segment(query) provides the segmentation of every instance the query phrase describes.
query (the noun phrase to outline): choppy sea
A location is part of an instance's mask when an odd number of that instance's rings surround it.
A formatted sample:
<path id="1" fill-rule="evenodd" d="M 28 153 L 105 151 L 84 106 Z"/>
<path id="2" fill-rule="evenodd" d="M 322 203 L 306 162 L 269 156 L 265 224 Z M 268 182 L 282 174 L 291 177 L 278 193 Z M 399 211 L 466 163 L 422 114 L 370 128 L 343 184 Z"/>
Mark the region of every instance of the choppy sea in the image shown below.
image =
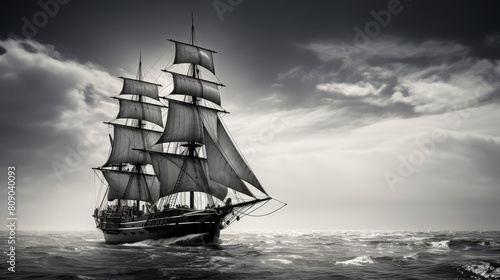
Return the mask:
<path id="1" fill-rule="evenodd" d="M 500 231 L 475 232 L 342 231 L 292 231 L 250 232 L 222 231 L 221 236 L 223 243 L 217 246 L 187 246 L 183 245 L 189 238 L 158 241 L 146 241 L 134 244 L 120 245 L 107 245 L 98 231 L 69 232 L 47 232 L 17 231 L 15 274 L 7 270 L 10 265 L 6 263 L 8 250 L 7 232 L 2 231 L 0 237 L 3 250 L 1 279 L 11 279 L 41 278 L 46 279 L 500 279 Z"/>

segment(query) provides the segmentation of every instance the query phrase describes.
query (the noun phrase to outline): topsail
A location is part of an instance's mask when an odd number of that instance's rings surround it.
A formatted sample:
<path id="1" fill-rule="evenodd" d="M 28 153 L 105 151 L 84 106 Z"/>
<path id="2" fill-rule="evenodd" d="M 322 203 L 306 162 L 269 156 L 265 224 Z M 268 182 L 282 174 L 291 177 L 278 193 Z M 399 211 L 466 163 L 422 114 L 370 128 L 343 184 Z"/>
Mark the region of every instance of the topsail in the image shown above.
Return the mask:
<path id="1" fill-rule="evenodd" d="M 123 82 L 123 86 L 122 90 L 120 94 L 123 95 L 138 95 L 145 96 L 158 100 L 158 84 L 151 83 L 140 80 L 131 79 L 127 78 L 122 78 L 124 83 Z"/>
<path id="2" fill-rule="evenodd" d="M 175 43 L 176 52 L 175 55 L 174 64 L 178 64 L 187 63 L 201 66 L 205 68 L 211 72 L 215 74 L 214 64 L 213 59 L 213 55 L 214 51 L 203 48 L 189 44 L 184 43 L 171 40 Z"/>

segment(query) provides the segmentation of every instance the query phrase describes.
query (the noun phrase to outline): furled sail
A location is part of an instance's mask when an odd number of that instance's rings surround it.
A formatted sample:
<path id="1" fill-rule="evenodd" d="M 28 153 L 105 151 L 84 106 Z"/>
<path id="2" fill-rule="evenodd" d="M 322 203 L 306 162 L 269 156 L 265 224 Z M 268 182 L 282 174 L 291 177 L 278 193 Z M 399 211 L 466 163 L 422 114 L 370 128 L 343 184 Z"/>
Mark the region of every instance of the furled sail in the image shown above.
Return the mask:
<path id="1" fill-rule="evenodd" d="M 115 199 L 122 199 L 139 200 L 154 203 L 159 199 L 159 182 L 156 176 L 142 173 L 134 173 L 104 169 L 100 169 L 109 185 L 108 197 L 108 201 L 111 201 Z"/>
<path id="2" fill-rule="evenodd" d="M 221 100 L 219 91 L 218 87 L 222 85 L 204 80 L 196 79 L 188 76 L 170 72 L 173 77 L 173 82 L 174 88 L 171 94 L 179 94 L 192 96 L 202 98 L 210 101 L 218 105 L 221 105 Z"/>
<path id="3" fill-rule="evenodd" d="M 215 74 L 213 56 L 214 51 L 209 50 L 204 48 L 171 40 L 175 43 L 176 52 L 175 53 L 174 64 L 179 64 L 184 63 L 195 64 L 203 67 Z"/>
<path id="4" fill-rule="evenodd" d="M 205 122 L 212 127 L 215 122 L 217 117 L 217 111 L 209 108 L 198 106 L 192 104 L 170 100 L 169 108 L 167 118 L 167 123 L 163 134 L 157 143 L 178 142 L 191 142 L 204 143 L 203 127 Z"/>
<path id="5" fill-rule="evenodd" d="M 231 166 L 239 177 L 254 186 L 254 187 L 267 194 L 258 180 L 242 156 L 231 139 L 219 117 L 217 120 L 217 137 L 216 142 L 219 149 Z"/>
<path id="6" fill-rule="evenodd" d="M 163 127 L 162 114 L 161 106 L 153 104 L 136 101 L 134 100 L 120 99 L 116 98 L 119 100 L 120 110 L 118 114 L 117 118 L 128 118 L 144 120 L 157 124 Z"/>
<path id="7" fill-rule="evenodd" d="M 125 94 L 137 95 L 146 96 L 154 99 L 159 100 L 158 93 L 158 84 L 147 82 L 140 80 L 131 79 L 122 77 L 123 81 L 124 81 L 122 90 L 120 94 L 122 95 Z"/>
<path id="8" fill-rule="evenodd" d="M 189 157 L 178 155 L 151 152 L 151 156 L 155 173 L 157 175 L 160 182 L 160 197 L 166 196 L 177 192 L 196 191 L 210 194 L 222 200 L 227 196 L 227 188 L 223 187 L 208 180 L 207 175 L 206 163 L 204 159 L 193 157 Z M 182 168 L 183 171 L 182 180 L 178 183 L 178 179 Z M 176 189 L 177 182 L 178 185 Z"/>
<path id="9" fill-rule="evenodd" d="M 143 129 L 117 124 L 112 124 L 114 127 L 114 134 L 112 150 L 108 160 L 105 166 L 117 165 L 124 163 L 136 164 L 141 163 L 152 163 L 148 152 L 140 151 L 147 148 L 150 150 L 160 150 L 162 147 L 152 147 L 158 140 L 162 133 L 153 130 Z"/>
<path id="10" fill-rule="evenodd" d="M 235 190 L 242 193 L 253 197 L 254 196 L 245 185 L 240 178 L 233 169 L 230 164 L 227 160 L 223 155 L 217 146 L 211 138 L 207 132 L 205 146 L 207 155 L 207 159 L 209 174 L 210 179 L 223 185 L 227 187 Z"/>

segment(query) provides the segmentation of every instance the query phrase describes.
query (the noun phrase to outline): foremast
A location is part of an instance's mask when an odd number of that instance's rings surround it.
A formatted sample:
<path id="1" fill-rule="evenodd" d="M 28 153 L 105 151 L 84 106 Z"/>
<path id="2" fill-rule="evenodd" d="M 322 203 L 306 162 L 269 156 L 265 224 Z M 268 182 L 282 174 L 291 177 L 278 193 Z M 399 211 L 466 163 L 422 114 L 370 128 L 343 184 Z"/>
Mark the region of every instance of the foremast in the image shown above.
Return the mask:
<path id="1" fill-rule="evenodd" d="M 107 192 L 100 205 L 100 209 L 121 214 L 125 211 L 129 211 L 129 217 L 142 215 L 140 207 L 142 202 L 144 210 L 159 199 L 159 181 L 153 173 L 146 172 L 151 163 L 149 153 L 145 151 L 146 148 L 151 149 L 161 150 L 161 146 L 153 147 L 160 136 L 163 128 L 162 112 L 163 104 L 159 102 L 158 89 L 161 85 L 143 81 L 142 70 L 142 58 L 140 53 L 139 65 L 136 79 L 123 78 L 123 87 L 119 96 L 113 98 L 119 101 L 119 112 L 114 121 L 105 123 L 113 127 L 114 136 L 111 140 L 111 150 L 107 162 L 102 166 L 95 169 L 101 172 L 108 185 Z M 107 201 L 117 201 L 113 208 L 108 207 Z"/>

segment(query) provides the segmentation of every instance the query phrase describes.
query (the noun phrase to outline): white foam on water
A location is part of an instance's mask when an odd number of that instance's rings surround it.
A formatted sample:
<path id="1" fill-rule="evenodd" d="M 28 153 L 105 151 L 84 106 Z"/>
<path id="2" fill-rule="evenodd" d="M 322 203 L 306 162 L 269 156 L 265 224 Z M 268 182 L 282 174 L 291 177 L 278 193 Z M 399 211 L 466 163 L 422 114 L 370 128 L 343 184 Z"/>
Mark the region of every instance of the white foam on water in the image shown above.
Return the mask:
<path id="1" fill-rule="evenodd" d="M 337 261 L 335 264 L 349 265 L 353 265 L 360 266 L 364 264 L 372 264 L 375 262 L 368 256 L 360 256 L 353 259 L 344 261 Z"/>
<path id="2" fill-rule="evenodd" d="M 413 254 L 404 255 L 403 258 L 404 259 L 417 259 L 418 257 L 418 253 L 411 253 Z"/>
<path id="3" fill-rule="evenodd" d="M 268 259 L 268 261 L 274 262 L 278 262 L 284 264 L 292 264 L 292 261 L 285 259 Z"/>
<path id="4" fill-rule="evenodd" d="M 496 268 L 489 263 L 485 262 L 481 262 L 480 264 L 472 264 L 464 265 L 464 269 L 474 274 L 482 277 L 488 279 L 499 279 L 500 277 L 500 267 Z"/>
<path id="5" fill-rule="evenodd" d="M 430 242 L 431 246 L 431 247 L 435 248 L 444 249 L 450 249 L 449 244 L 450 241 L 448 240 L 443 240 L 445 241 L 440 241 Z"/>
<path id="6" fill-rule="evenodd" d="M 89 280 L 96 279 L 98 279 L 93 277 L 81 275 L 77 275 L 77 278 L 82 279 Z"/>

